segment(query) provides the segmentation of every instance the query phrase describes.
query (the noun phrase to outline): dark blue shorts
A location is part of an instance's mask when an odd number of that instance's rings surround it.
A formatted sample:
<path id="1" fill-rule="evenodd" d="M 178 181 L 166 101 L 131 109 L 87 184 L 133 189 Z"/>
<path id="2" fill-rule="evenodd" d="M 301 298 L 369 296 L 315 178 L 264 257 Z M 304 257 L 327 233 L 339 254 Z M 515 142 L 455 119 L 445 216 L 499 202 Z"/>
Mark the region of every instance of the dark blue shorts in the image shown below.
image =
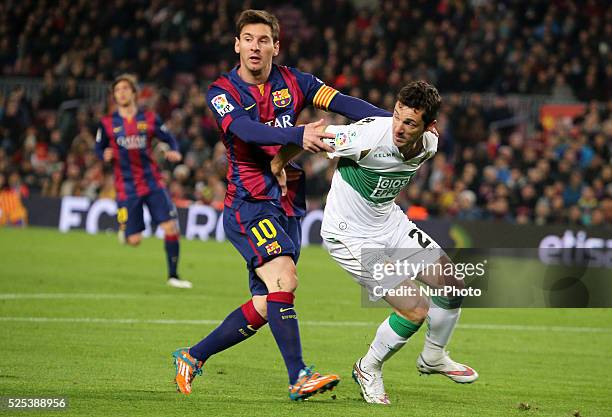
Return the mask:
<path id="1" fill-rule="evenodd" d="M 268 293 L 267 287 L 255 273 L 256 268 L 276 257 L 284 255 L 291 256 L 296 263 L 300 253 L 301 237 L 301 218 L 287 217 L 282 209 L 266 201 L 254 202 L 244 201 L 236 208 L 225 207 L 223 215 L 223 223 L 226 236 L 244 258 L 249 272 L 249 286 L 252 295 L 264 295 Z"/>
<path id="2" fill-rule="evenodd" d="M 154 224 L 155 225 L 177 218 L 177 211 L 168 193 L 165 189 L 159 189 L 141 197 L 129 198 L 126 200 L 117 201 L 118 210 L 117 211 L 117 219 L 121 228 L 125 231 L 125 235 L 128 236 L 139 233 L 145 230 L 143 204 L 147 206 Z"/>

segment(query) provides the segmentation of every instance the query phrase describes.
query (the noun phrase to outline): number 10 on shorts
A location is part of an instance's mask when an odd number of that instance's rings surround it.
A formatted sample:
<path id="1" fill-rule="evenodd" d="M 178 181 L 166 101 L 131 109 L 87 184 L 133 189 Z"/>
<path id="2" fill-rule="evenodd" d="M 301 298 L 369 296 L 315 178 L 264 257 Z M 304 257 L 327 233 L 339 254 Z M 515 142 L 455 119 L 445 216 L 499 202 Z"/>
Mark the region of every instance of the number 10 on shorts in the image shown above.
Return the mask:
<path id="1" fill-rule="evenodd" d="M 252 227 L 251 230 L 252 233 L 257 240 L 256 245 L 259 247 L 263 245 L 268 239 L 272 239 L 277 236 L 277 232 L 272 222 L 268 219 L 264 219 L 258 222 L 258 227 Z"/>

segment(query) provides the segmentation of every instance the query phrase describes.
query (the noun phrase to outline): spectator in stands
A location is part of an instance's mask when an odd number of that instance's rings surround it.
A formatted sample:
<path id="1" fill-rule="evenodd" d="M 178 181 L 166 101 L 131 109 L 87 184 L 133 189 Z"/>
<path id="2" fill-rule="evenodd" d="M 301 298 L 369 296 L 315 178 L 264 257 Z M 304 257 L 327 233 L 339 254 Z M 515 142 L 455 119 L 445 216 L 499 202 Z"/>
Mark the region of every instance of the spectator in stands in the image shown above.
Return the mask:
<path id="1" fill-rule="evenodd" d="M 458 205 L 459 209 L 455 217 L 459 220 L 478 220 L 482 219 L 482 213 L 480 209 L 476 205 L 476 194 L 471 190 L 467 189 L 458 194 Z"/>

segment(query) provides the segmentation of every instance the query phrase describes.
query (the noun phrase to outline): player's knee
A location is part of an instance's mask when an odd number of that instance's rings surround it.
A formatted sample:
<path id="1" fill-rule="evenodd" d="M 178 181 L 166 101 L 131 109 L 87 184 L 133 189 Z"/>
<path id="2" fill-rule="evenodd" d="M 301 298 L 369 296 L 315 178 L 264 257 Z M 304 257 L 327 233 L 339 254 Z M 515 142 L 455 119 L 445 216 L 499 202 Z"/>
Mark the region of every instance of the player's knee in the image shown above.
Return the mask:
<path id="1" fill-rule="evenodd" d="M 466 285 L 462 276 L 450 275 L 451 276 L 444 275 L 438 278 L 438 282 L 442 282 L 444 286 L 450 286 L 456 289 L 460 290 L 464 289 Z M 440 260 L 443 266 L 443 270 L 449 269 L 453 270 L 454 266 L 453 262 L 446 255 Z"/>
<path id="2" fill-rule="evenodd" d="M 281 256 L 275 258 L 256 269 L 257 274 L 264 282 L 269 292 L 293 292 L 297 289 L 298 283 L 296 268 L 292 259 L 287 256 Z"/>
<path id="3" fill-rule="evenodd" d="M 298 286 L 298 279 L 296 269 L 294 265 L 292 268 L 288 268 L 278 279 L 279 291 L 291 292 L 295 292 Z"/>
<path id="4" fill-rule="evenodd" d="M 140 234 L 134 234 L 136 235 L 131 235 L 127 237 L 127 242 L 130 246 L 134 246 L 134 247 L 138 246 L 141 242 L 142 238 Z"/>

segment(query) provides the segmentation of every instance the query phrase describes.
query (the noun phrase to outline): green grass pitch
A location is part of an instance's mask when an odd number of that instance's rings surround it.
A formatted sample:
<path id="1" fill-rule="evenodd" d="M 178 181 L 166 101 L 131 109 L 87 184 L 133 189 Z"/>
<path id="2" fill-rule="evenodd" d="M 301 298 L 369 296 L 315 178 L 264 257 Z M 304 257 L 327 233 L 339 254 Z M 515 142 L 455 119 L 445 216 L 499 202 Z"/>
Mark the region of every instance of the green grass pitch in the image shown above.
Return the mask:
<path id="1" fill-rule="evenodd" d="M 288 400 L 286 373 L 281 357 L 267 326 L 251 339 L 216 356 L 206 364 L 204 375 L 196 379 L 192 396 L 178 395 L 172 382 L 174 371 L 169 353 L 178 347 L 196 343 L 233 309 L 249 297 L 244 262 L 230 244 L 182 240 L 180 272 L 194 283 L 194 290 L 176 290 L 165 286 L 165 260 L 162 241 L 148 238 L 138 249 L 120 246 L 114 234 L 89 236 L 81 232 L 62 234 L 54 230 L 32 228 L 24 230 L 0 230 L 0 397 L 68 396 L 69 409 L 52 415 L 113 416 L 428 416 L 444 417 L 513 416 L 612 416 L 612 309 L 465 309 L 449 348 L 454 358 L 472 365 L 481 375 L 473 385 L 458 385 L 441 376 L 418 376 L 414 362 L 422 346 L 425 328 L 385 365 L 385 383 L 393 405 L 384 408 L 363 403 L 349 373 L 353 363 L 368 347 L 378 323 L 388 315 L 387 309 L 361 307 L 359 287 L 318 247 L 305 248 L 298 267 L 300 282 L 295 305 L 300 318 L 305 361 L 319 370 L 337 372 L 344 379 L 335 391 L 296 404 Z M 0 411 L 8 415 L 42 415 L 38 412 Z"/>

